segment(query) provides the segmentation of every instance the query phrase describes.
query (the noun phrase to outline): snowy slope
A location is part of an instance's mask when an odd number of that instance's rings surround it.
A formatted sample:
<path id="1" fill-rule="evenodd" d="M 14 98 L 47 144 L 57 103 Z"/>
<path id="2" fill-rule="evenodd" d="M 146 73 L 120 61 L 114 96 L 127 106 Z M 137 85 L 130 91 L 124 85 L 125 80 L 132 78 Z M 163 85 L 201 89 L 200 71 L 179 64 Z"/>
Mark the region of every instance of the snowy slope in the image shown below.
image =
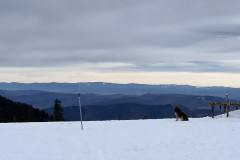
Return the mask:
<path id="1" fill-rule="evenodd" d="M 240 118 L 240 110 L 234 110 L 236 111 L 229 112 L 229 117 L 227 118 Z M 224 114 L 216 116 L 216 118 L 222 118 L 226 117 L 226 114 Z"/>
<path id="2" fill-rule="evenodd" d="M 0 124 L 0 159 L 3 160 L 161 160 L 214 160 L 238 160 L 240 156 L 239 145 L 240 147 L 240 111 L 230 113 L 230 118 L 221 117 L 213 118 L 206 118 L 192 119 L 188 122 L 176 122 L 175 119 L 149 120 L 127 121 L 114 121 L 84 122 L 84 129 L 82 132 L 79 122 L 39 123 L 22 123 Z"/>

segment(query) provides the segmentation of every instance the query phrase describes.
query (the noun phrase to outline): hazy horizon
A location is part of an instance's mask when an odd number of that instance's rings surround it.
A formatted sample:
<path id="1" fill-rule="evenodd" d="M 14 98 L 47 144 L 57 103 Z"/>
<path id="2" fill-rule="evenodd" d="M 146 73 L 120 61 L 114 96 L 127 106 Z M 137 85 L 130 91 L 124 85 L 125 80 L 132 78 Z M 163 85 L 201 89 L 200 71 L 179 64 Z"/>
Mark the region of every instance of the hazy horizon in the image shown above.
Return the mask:
<path id="1" fill-rule="evenodd" d="M 65 84 L 69 84 L 86 83 L 98 83 L 115 84 L 129 84 L 146 85 L 164 85 L 162 86 L 167 85 L 165 86 L 172 85 L 179 85 L 179 86 L 183 85 L 195 87 L 223 87 L 236 88 L 240 88 L 240 87 L 227 86 L 219 85 L 211 85 L 213 86 L 208 85 L 204 85 L 200 86 L 200 85 L 182 84 L 166 83 L 167 84 L 161 83 L 137 83 L 133 82 L 125 83 L 112 82 L 100 81 L 93 81 L 77 82 L 59 82 L 53 81 L 37 82 L 22 82 L 12 81 L 8 82 L 0 81 L 0 83 L 5 83 L 9 84 L 13 83 L 26 84 L 33 84 L 37 83 L 41 84 L 54 83 Z"/>

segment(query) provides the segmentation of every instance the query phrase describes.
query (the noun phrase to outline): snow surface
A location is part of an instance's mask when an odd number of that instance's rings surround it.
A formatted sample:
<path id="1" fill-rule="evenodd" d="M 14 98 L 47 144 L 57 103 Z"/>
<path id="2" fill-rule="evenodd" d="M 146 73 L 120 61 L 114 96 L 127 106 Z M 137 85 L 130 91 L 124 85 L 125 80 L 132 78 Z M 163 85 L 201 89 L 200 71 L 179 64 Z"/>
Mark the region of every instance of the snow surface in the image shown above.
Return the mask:
<path id="1" fill-rule="evenodd" d="M 147 120 L 125 121 L 100 121 L 84 122 L 84 131 L 81 130 L 81 126 L 79 122 L 69 122 L 29 123 L 4 123 L 0 124 L 0 160 L 162 160 L 227 160 L 240 160 L 240 111 L 230 112 L 230 119 L 223 116 L 218 116 L 213 119 L 208 117 L 204 118 L 193 118 L 187 122 L 175 121 L 175 119 Z"/>

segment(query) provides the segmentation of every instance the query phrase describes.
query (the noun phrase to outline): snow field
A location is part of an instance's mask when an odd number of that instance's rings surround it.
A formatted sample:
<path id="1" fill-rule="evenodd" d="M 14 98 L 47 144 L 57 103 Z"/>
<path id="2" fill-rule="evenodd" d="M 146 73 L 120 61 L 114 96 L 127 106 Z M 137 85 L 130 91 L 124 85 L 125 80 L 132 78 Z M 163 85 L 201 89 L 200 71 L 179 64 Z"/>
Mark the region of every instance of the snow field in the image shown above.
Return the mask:
<path id="1" fill-rule="evenodd" d="M 38 123 L 5 123 L 0 124 L 0 159 L 5 160 L 95 160 L 158 160 L 162 159 L 167 160 L 211 160 L 215 159 L 220 160 L 239 160 L 240 156 L 239 145 L 240 147 L 240 119 L 230 114 L 230 118 L 227 118 L 219 116 L 214 119 L 210 118 L 199 118 L 191 119 L 187 122 L 177 122 L 173 119 L 149 120 L 121 121 L 100 121 L 84 122 L 84 129 L 82 132 L 80 122 L 60 122 Z M 237 110 L 237 115 L 240 114 Z"/>

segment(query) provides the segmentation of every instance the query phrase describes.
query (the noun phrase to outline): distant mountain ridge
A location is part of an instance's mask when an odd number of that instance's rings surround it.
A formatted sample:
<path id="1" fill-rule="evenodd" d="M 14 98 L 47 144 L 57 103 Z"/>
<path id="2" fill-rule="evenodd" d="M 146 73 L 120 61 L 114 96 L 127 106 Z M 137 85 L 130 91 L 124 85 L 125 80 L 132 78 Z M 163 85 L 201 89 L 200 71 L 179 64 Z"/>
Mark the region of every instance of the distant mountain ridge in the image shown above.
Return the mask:
<path id="1" fill-rule="evenodd" d="M 136 84 L 133 83 L 129 84 L 124 84 L 106 83 L 100 82 L 78 83 L 14 83 L 6 83 L 2 82 L 0 85 L 0 90 L 39 90 L 51 92 L 73 93 L 77 93 L 79 92 L 85 94 L 89 93 L 102 94 L 115 94 L 136 95 L 140 95 L 149 93 L 156 94 L 174 94 L 197 95 L 204 95 L 222 97 L 224 98 L 226 93 L 229 94 L 232 99 L 240 100 L 240 88 L 220 87 L 200 87 L 185 85 L 158 85 Z"/>
<path id="2" fill-rule="evenodd" d="M 172 118 L 175 116 L 173 110 L 173 105 L 179 105 L 189 117 L 198 117 L 209 116 L 211 112 L 210 108 L 207 103 L 210 101 L 225 101 L 225 98 L 210 96 L 189 95 L 177 94 L 157 94 L 147 93 L 149 94 L 137 95 L 131 95 L 115 94 L 111 95 L 89 94 L 81 94 L 81 99 L 83 110 L 84 120 L 112 120 L 117 119 L 120 114 L 123 119 L 127 120 L 132 119 L 142 119 L 145 114 L 147 114 L 149 118 L 153 119 L 160 118 Z M 68 120 L 79 120 L 79 116 L 78 99 L 77 94 L 69 93 L 64 93 L 50 92 L 35 90 L 19 90 L 15 91 L 11 90 L 0 90 L 0 95 L 2 95 L 17 102 L 20 102 L 30 104 L 35 107 L 40 108 L 52 114 L 54 102 L 56 98 L 60 99 L 64 108 L 64 117 Z M 217 110 L 216 114 L 223 112 Z"/>
<path id="3" fill-rule="evenodd" d="M 179 104 L 186 114 L 192 117 L 197 117 L 210 115 L 211 111 L 208 102 L 211 101 L 225 101 L 225 94 L 228 93 L 230 101 L 239 101 L 240 90 L 239 88 L 219 87 L 199 87 L 184 85 L 156 85 L 134 84 L 120 84 L 96 82 L 97 83 L 32 83 L 28 84 L 20 83 L 0 83 L 0 94 L 12 100 L 33 105 L 35 107 L 43 109 L 50 113 L 51 113 L 54 101 L 57 98 L 61 100 L 65 111 L 64 112 L 66 120 L 78 120 L 79 116 L 77 93 L 81 92 L 81 100 L 83 108 L 84 120 L 107 120 L 116 119 L 120 113 L 123 119 L 136 119 L 143 118 L 143 114 L 148 114 L 149 118 L 172 118 L 175 116 L 173 112 L 173 106 Z M 223 112 L 221 111 L 216 111 L 216 114 Z"/>
<path id="4" fill-rule="evenodd" d="M 225 99 L 220 97 L 208 96 L 191 95 L 175 94 L 153 94 L 147 93 L 149 94 L 137 95 L 128 95 L 116 94 L 110 95 L 88 94 L 81 94 L 81 101 L 82 105 L 109 105 L 120 104 L 133 103 L 147 105 L 167 105 L 165 104 L 182 105 L 191 108 L 196 108 L 209 109 L 208 102 L 211 101 L 225 101 Z M 53 107 L 53 103 L 56 98 L 61 99 L 63 107 L 72 106 L 78 105 L 78 99 L 77 94 L 67 93 L 61 93 L 41 91 L 34 91 L 30 90 L 28 93 L 26 90 L 20 91 L 16 91 L 0 90 L 0 94 L 10 99 L 24 103 L 30 104 L 36 107 L 41 108 L 49 108 Z"/>

